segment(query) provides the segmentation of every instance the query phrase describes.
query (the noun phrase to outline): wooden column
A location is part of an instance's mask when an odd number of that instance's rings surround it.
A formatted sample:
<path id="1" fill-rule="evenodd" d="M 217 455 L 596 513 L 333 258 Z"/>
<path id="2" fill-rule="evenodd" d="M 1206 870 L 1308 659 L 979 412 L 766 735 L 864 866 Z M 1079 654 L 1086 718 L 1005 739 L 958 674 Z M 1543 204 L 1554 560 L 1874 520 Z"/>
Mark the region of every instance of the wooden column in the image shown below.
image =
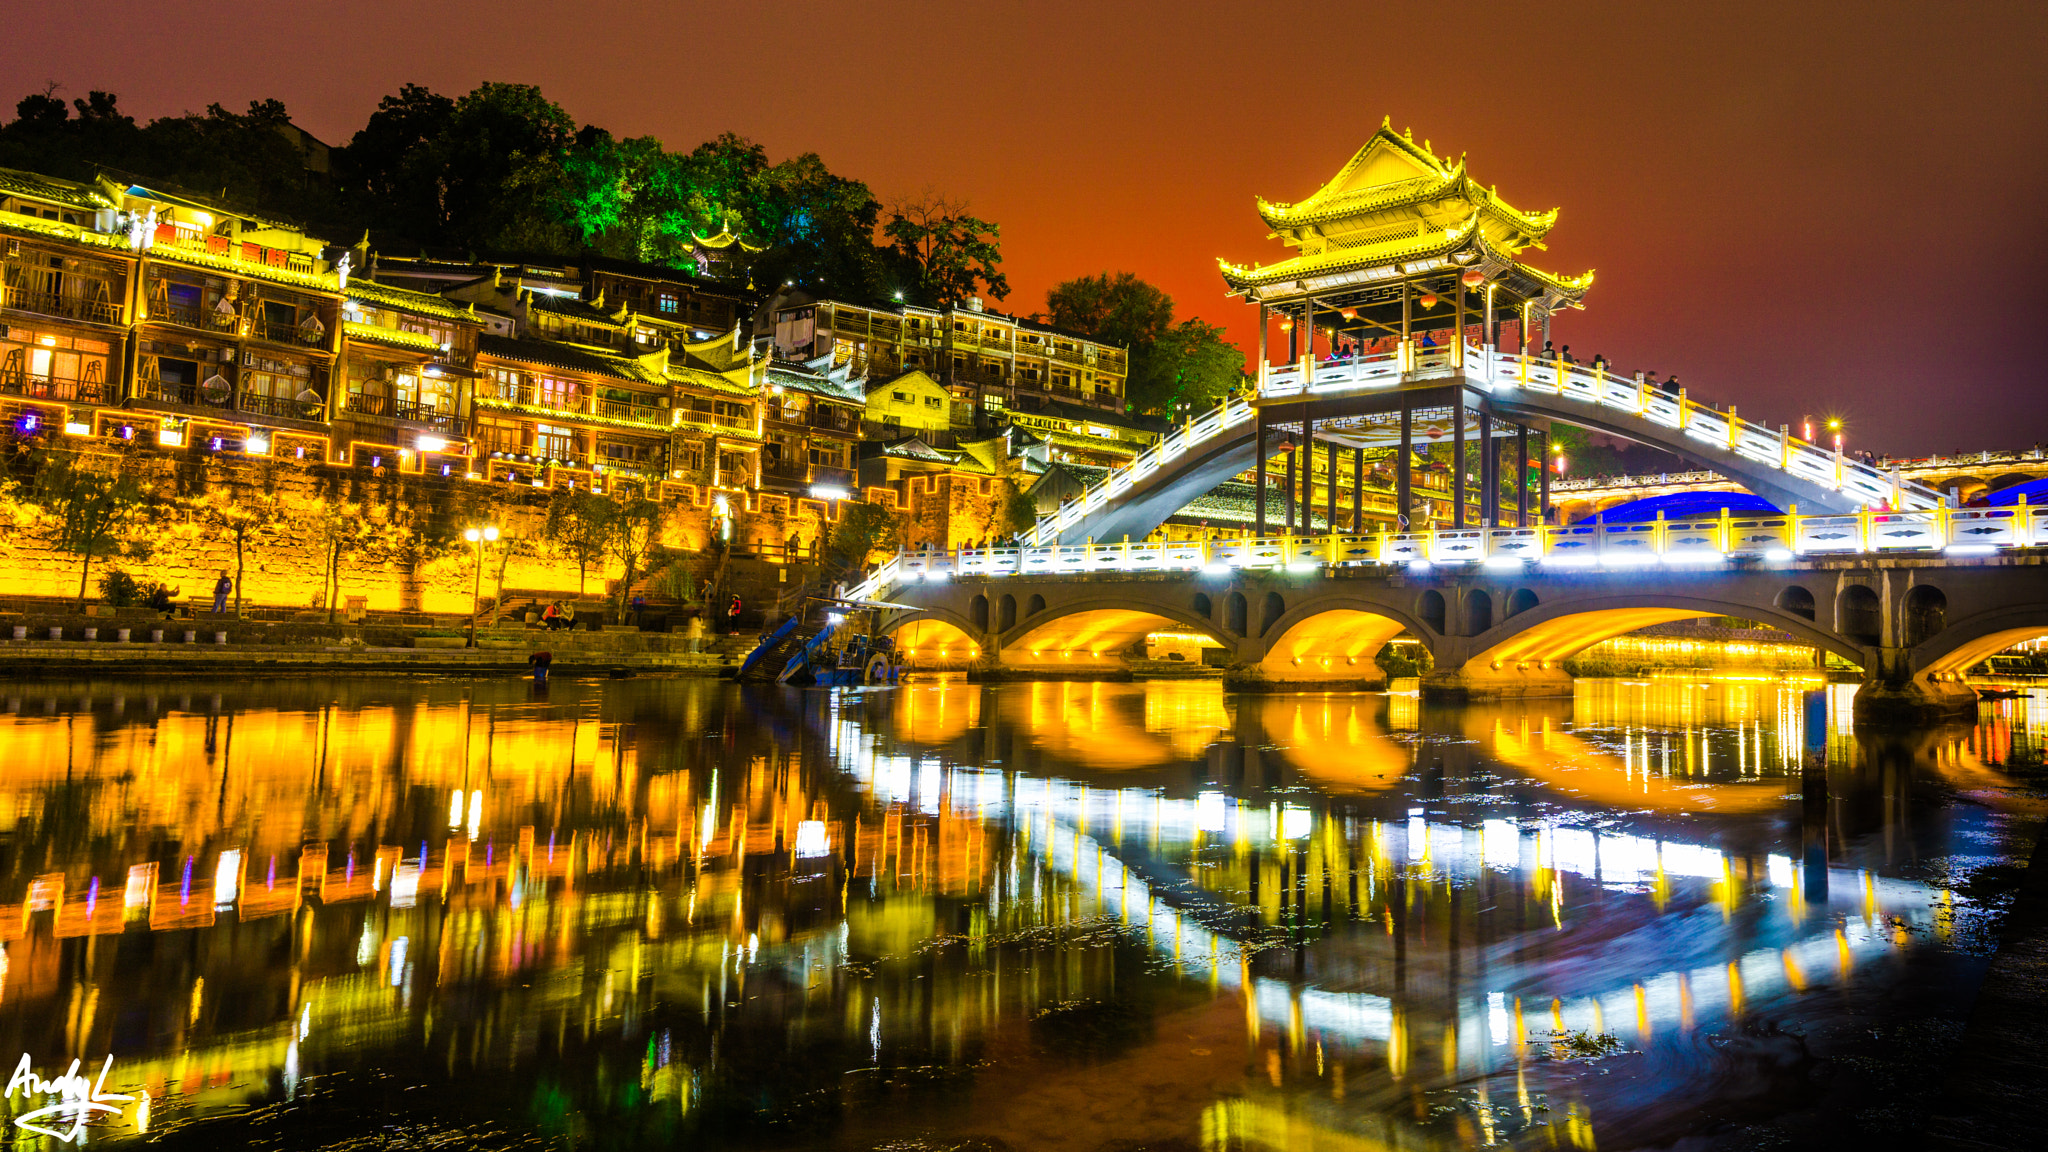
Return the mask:
<path id="1" fill-rule="evenodd" d="M 1284 474 L 1283 507 L 1285 530 L 1291 534 L 1294 530 L 1294 520 L 1297 501 L 1295 497 L 1297 445 L 1290 445 L 1286 455 Z"/>
<path id="2" fill-rule="evenodd" d="M 1549 523 L 1551 510 L 1550 503 L 1551 469 L 1549 465 L 1548 445 L 1546 441 L 1541 458 L 1539 478 L 1540 495 L 1538 516 L 1541 523 Z"/>
<path id="3" fill-rule="evenodd" d="M 1480 440 L 1480 481 L 1481 487 L 1479 511 L 1482 526 L 1495 526 L 1498 520 L 1497 493 L 1498 444 L 1493 439 L 1492 418 L 1487 406 L 1482 403 L 1479 412 Z"/>
<path id="4" fill-rule="evenodd" d="M 1298 513 L 1298 525 L 1293 530 L 1302 534 L 1309 534 L 1312 527 L 1314 450 L 1313 423 L 1308 406 L 1305 402 L 1302 406 L 1301 441 L 1296 452 L 1299 462 L 1300 487 L 1296 502 Z"/>
<path id="5" fill-rule="evenodd" d="M 1339 471 L 1338 462 L 1338 445 L 1333 441 L 1328 444 L 1326 454 L 1326 517 L 1328 530 L 1333 534 L 1339 531 L 1339 522 L 1337 516 L 1337 495 Z"/>
<path id="6" fill-rule="evenodd" d="M 1354 535 L 1363 533 L 1362 509 L 1364 454 L 1363 446 L 1358 446 L 1353 449 L 1352 530 Z"/>
<path id="7" fill-rule="evenodd" d="M 1453 506 L 1453 528 L 1460 529 L 1466 527 L 1465 476 L 1466 459 L 1465 408 L 1463 391 L 1461 387 L 1455 390 L 1451 412 L 1454 434 L 1454 449 L 1451 491 Z"/>
<path id="8" fill-rule="evenodd" d="M 1413 413 L 1411 401 L 1405 393 L 1401 401 L 1399 446 L 1396 464 L 1396 506 L 1398 530 L 1405 532 L 1413 529 L 1411 480 Z"/>
<path id="9" fill-rule="evenodd" d="M 1254 538 L 1262 538 L 1266 535 L 1267 433 L 1265 408 L 1259 407 L 1254 410 L 1255 490 L 1255 509 Z M 1263 349 L 1264 334 L 1262 330 L 1261 343 Z M 1263 350 L 1261 369 L 1263 371 Z"/>
<path id="10" fill-rule="evenodd" d="M 1515 470 L 1517 527 L 1524 528 L 1529 526 L 1529 489 L 1527 473 L 1529 430 L 1526 425 L 1517 425 Z"/>

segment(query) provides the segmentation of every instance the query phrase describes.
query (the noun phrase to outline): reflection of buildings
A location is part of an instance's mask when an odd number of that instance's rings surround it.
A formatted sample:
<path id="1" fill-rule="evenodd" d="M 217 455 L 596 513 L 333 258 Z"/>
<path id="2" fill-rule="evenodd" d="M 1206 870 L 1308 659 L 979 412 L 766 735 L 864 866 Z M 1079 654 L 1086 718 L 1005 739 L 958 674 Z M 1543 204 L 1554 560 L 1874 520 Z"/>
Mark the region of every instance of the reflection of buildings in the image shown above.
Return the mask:
<path id="1" fill-rule="evenodd" d="M 1639 1045 L 1703 1030 L 1722 1014 L 1884 969 L 1871 960 L 1912 945 L 1899 927 L 1944 932 L 1944 893 L 1869 870 L 1870 846 L 1840 849 L 1825 896 L 1811 887 L 1775 814 L 1722 813 L 1708 829 L 1639 817 L 1599 829 L 1574 825 L 1561 790 L 1515 767 L 1516 747 L 1546 730 L 1584 745 L 1582 772 L 1632 772 L 1605 733 L 1690 723 L 1724 741 L 1778 715 L 1766 697 L 1724 701 L 1725 717 L 1618 700 L 1583 702 L 1577 715 L 1418 717 L 1419 733 L 1395 731 L 1375 694 L 1225 700 L 1211 684 L 938 686 L 886 693 L 753 698 L 707 683 L 559 684 L 542 700 L 523 686 L 394 682 L 344 686 L 310 682 L 251 689 L 204 684 L 0 693 L 0 752 L 14 765 L 0 811 L 0 1026 L 28 1052 L 116 1052 L 118 1074 L 147 1088 L 157 1125 L 301 1091 L 305 1076 L 412 1060 L 463 1085 L 463 1106 L 528 1117 L 544 1090 L 617 1126 L 702 1123 L 722 1138 L 810 1092 L 839 1098 L 846 1067 L 935 1068 L 961 1078 L 1048 1007 L 1151 994 L 1229 1002 L 1275 1093 L 1328 1092 L 1334 1074 L 1363 1102 L 1503 1072 L 1550 1031 L 1595 1029 Z M 1990 773 L 1970 748 L 2007 748 L 2033 727 L 2023 711 L 1911 763 Z M 1689 924 L 1700 960 L 1630 944 L 1632 928 L 1661 915 Z M 1861 764 L 1851 740 L 1838 778 L 1851 810 L 1897 763 Z M 590 1065 L 633 1068 L 643 1090 L 622 1113 Z M 1889 802 L 1872 820 L 1906 838 L 1929 835 L 1925 815 Z M 1548 962 L 1536 939 L 1605 955 L 1596 972 Z M 1214 1121 L 1248 1134 L 1273 1121 L 1256 1103 Z M 1574 1125 L 1636 1103 L 1574 1103 Z"/>

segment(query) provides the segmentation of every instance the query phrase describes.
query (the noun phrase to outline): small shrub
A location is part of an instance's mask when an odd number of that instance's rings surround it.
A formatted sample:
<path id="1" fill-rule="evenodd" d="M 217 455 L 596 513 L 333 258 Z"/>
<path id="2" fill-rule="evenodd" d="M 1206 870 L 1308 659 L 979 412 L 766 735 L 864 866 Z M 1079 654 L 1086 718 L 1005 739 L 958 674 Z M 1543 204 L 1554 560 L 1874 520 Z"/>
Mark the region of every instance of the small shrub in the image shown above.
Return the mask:
<path id="1" fill-rule="evenodd" d="M 141 603 L 148 593 L 129 573 L 116 569 L 110 569 L 102 574 L 98 584 L 102 599 L 106 604 L 118 608 L 126 608 Z"/>

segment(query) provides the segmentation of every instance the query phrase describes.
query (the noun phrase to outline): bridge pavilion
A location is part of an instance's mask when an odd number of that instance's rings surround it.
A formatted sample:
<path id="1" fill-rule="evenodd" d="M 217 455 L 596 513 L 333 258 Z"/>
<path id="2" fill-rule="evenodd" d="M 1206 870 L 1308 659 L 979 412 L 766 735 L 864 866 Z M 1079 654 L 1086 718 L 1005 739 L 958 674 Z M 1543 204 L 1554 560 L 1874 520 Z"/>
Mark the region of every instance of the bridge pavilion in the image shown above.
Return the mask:
<path id="1" fill-rule="evenodd" d="M 1283 450 L 1280 529 L 1307 532 L 1317 470 L 1325 476 L 1326 520 L 1340 527 L 1337 492 L 1349 471 L 1351 531 L 1367 531 L 1362 500 L 1368 453 L 1394 452 L 1395 513 L 1416 530 L 1413 469 L 1418 444 L 1431 452 L 1448 440 L 1451 526 L 1528 524 L 1547 509 L 1547 469 L 1528 467 L 1540 459 L 1549 421 L 1498 413 L 1488 393 L 1470 387 L 1465 377 L 1466 341 L 1497 347 L 1505 325 L 1523 347 L 1548 336 L 1553 314 L 1580 306 L 1593 274 L 1562 276 L 1541 271 L 1520 260 L 1526 249 L 1541 248 L 1559 213 L 1521 211 L 1471 177 L 1462 158 L 1451 164 L 1385 122 L 1372 138 L 1323 186 L 1295 204 L 1257 203 L 1262 219 L 1295 255 L 1255 267 L 1218 261 L 1230 292 L 1258 305 L 1260 316 L 1255 432 L 1255 535 L 1268 535 L 1267 493 L 1275 443 Z M 1388 359 L 1393 387 L 1318 397 L 1315 374 L 1350 369 L 1364 359 Z M 1269 385 L 1274 368 L 1268 339 L 1275 321 L 1285 337 L 1285 367 L 1302 385 L 1277 394 Z M 1477 455 L 1477 492 L 1470 486 L 1471 455 Z M 1512 446 L 1512 465 L 1503 473 L 1502 448 Z"/>

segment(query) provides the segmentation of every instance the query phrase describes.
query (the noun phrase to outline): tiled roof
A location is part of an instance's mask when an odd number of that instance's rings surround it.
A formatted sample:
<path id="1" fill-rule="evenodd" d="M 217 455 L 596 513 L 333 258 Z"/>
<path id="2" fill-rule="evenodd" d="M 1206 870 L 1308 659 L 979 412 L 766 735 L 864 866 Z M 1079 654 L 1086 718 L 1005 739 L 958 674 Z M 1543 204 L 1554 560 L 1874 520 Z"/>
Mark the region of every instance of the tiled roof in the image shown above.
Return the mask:
<path id="1" fill-rule="evenodd" d="M 771 386 L 776 385 L 828 399 L 858 405 L 866 403 L 862 388 L 850 382 L 836 381 L 815 373 L 794 371 L 771 365 L 767 371 L 767 381 Z"/>
<path id="2" fill-rule="evenodd" d="M 405 331 L 365 323 L 349 322 L 344 324 L 345 332 L 351 342 L 370 342 L 403 349 L 431 353 L 439 353 L 439 343 L 424 334 Z"/>
<path id="3" fill-rule="evenodd" d="M 29 197 L 70 205 L 88 212 L 115 207 L 114 203 L 96 188 L 76 182 L 8 168 L 0 168 L 0 193 Z"/>
<path id="4" fill-rule="evenodd" d="M 386 307 L 451 320 L 477 322 L 473 309 L 452 303 L 440 296 L 418 292 L 352 277 L 345 291 L 349 298 L 380 307 Z"/>
<path id="5" fill-rule="evenodd" d="M 649 370 L 637 360 L 607 355 L 559 342 L 507 338 L 484 333 L 479 338 L 479 354 L 498 358 L 599 375 L 655 386 L 669 385 L 668 378 Z"/>

